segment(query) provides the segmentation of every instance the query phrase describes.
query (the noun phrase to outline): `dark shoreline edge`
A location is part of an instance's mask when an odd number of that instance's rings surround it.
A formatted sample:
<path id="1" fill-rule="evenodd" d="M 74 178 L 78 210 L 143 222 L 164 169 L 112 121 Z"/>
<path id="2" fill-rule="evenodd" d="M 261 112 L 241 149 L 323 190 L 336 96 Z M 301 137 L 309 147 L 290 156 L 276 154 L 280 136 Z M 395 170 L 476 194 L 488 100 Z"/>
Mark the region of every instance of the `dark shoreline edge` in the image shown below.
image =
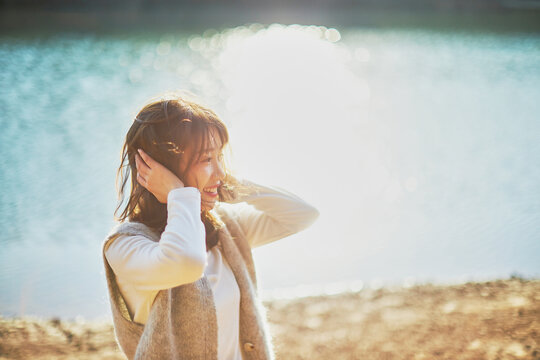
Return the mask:
<path id="1" fill-rule="evenodd" d="M 234 5 L 212 5 L 208 6 L 164 9 L 149 11 L 141 11 L 137 9 L 115 10 L 45 10 L 5 9 L 0 12 L 0 34 L 20 33 L 35 34 L 43 32 L 75 32 L 104 34 L 129 32 L 134 33 L 187 30 L 194 31 L 203 31 L 210 28 L 217 30 L 252 23 L 267 25 L 272 23 L 310 25 L 323 25 L 329 27 L 352 27 L 382 29 L 393 28 L 428 28 L 433 30 L 507 32 L 540 33 L 540 11 L 517 9 L 507 9 L 503 11 L 465 11 L 411 10 L 366 9 L 360 6 L 339 7 L 326 9 L 303 7 L 271 8 L 249 7 Z"/>

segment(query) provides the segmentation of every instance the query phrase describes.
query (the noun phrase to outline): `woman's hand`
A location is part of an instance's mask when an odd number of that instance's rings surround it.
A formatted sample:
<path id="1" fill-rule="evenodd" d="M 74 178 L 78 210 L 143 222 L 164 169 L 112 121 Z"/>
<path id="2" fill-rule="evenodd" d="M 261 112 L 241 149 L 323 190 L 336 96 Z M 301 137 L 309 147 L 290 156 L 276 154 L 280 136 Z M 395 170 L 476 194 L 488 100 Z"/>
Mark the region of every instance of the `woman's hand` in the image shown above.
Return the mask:
<path id="1" fill-rule="evenodd" d="M 184 187 L 183 182 L 171 171 L 153 159 L 141 149 L 138 149 L 139 154 L 135 155 L 136 166 L 137 170 L 137 179 L 138 183 L 153 194 L 160 203 L 167 203 L 167 198 L 170 191 L 176 188 Z"/>

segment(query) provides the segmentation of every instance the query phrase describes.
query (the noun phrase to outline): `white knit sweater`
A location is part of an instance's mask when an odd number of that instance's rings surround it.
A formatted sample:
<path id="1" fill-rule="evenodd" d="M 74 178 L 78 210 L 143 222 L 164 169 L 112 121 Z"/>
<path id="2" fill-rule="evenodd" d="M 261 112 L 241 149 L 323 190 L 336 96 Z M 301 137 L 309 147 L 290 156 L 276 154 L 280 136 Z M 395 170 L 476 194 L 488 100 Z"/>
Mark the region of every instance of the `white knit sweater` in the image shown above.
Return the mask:
<path id="1" fill-rule="evenodd" d="M 204 276 L 208 277 L 214 297 L 218 326 L 218 359 L 241 360 L 241 352 L 239 346 L 239 307 L 240 295 L 233 273 L 216 246 L 206 253 L 204 225 L 200 219 L 200 193 L 194 186 L 172 190 L 168 196 L 168 214 L 167 225 L 158 243 L 142 236 L 119 236 L 108 248 L 105 255 L 116 276 L 118 285 L 134 321 L 144 324 L 157 293 L 161 290 L 193 282 Z M 250 185 L 250 192 L 234 200 L 234 204 L 217 204 L 231 216 L 237 220 L 252 248 L 274 241 L 295 233 L 309 226 L 318 216 L 318 211 L 297 196 L 280 188 L 263 186 L 244 180 L 244 184 Z"/>

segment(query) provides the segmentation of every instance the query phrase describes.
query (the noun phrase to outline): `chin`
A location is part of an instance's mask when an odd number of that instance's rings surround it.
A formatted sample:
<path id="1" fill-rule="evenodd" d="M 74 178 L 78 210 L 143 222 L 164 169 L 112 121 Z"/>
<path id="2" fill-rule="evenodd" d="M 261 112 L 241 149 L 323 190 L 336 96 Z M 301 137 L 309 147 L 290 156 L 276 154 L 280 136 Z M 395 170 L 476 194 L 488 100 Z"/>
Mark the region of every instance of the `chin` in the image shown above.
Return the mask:
<path id="1" fill-rule="evenodd" d="M 205 211 L 209 211 L 213 209 L 215 207 L 216 203 L 215 202 L 211 205 L 201 205 L 201 210 Z"/>

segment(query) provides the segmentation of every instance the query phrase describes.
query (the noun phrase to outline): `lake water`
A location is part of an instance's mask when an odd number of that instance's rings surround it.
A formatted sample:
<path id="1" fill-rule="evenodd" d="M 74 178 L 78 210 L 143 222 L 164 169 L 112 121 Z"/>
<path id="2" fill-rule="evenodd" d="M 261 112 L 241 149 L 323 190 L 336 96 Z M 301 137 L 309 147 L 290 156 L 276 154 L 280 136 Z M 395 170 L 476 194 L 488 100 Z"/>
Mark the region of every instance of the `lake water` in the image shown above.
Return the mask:
<path id="1" fill-rule="evenodd" d="M 219 31 L 210 29 L 204 33 L 177 32 L 142 35 L 93 35 L 59 34 L 36 37 L 0 35 L 0 188 L 0 311 L 4 316 L 29 315 L 96 318 L 109 313 L 100 249 L 101 242 L 113 223 L 112 213 L 116 203 L 114 181 L 122 140 L 137 110 L 149 98 L 166 90 L 187 89 L 202 97 L 230 127 L 234 169 L 242 176 L 261 183 L 283 187 L 301 196 L 321 210 L 320 218 L 308 231 L 254 250 L 263 296 L 301 295 L 320 290 L 329 292 L 391 283 L 440 282 L 487 279 L 520 274 L 531 278 L 540 276 L 540 36 L 531 34 L 399 29 L 334 28 L 253 24 Z"/>

